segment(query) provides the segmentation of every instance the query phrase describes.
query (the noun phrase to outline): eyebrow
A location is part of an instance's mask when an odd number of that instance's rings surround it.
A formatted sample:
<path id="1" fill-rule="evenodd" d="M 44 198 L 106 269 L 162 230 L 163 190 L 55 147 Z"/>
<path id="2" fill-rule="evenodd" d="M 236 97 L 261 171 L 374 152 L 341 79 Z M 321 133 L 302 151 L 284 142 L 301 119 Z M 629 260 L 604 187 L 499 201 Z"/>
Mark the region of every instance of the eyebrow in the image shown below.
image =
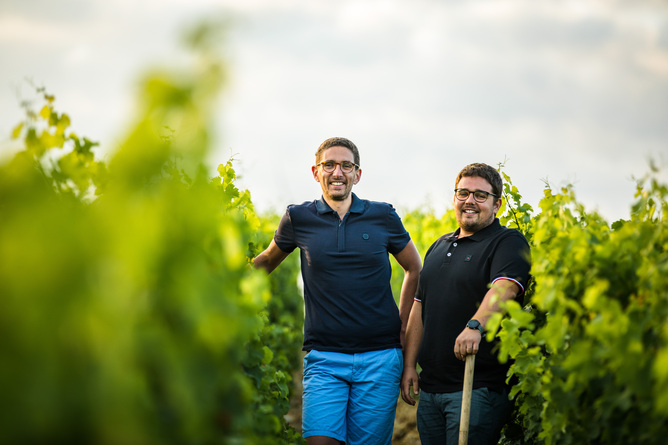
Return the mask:
<path id="1" fill-rule="evenodd" d="M 480 192 L 488 193 L 489 194 L 494 194 L 494 192 L 493 191 L 489 192 L 481 189 L 472 190 L 462 187 L 457 187 L 456 191 L 457 190 L 465 190 L 471 193 Z"/>

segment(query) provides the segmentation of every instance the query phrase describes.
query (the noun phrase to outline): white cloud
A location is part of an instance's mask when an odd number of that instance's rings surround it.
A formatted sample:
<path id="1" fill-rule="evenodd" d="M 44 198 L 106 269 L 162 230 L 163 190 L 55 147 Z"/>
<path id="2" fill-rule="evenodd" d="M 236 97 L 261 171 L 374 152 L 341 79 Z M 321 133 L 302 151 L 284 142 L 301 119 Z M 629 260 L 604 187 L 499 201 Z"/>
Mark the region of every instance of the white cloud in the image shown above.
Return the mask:
<path id="1" fill-rule="evenodd" d="M 222 162 L 236 152 L 243 185 L 250 189 L 259 208 L 282 208 L 289 203 L 314 198 L 320 192 L 309 171 L 316 145 L 331 135 L 351 137 L 361 149 L 365 176 L 357 188 L 361 196 L 394 202 L 400 208 L 427 202 L 446 207 L 453 178 L 464 163 L 481 160 L 494 164 L 508 157 L 507 169 L 524 195 L 538 200 L 546 176 L 556 184 L 574 180 L 579 195 L 614 219 L 626 214 L 634 187 L 627 178 L 644 173 L 648 155 L 664 152 L 668 133 L 664 123 L 668 104 L 668 9 L 659 2 L 529 1 L 404 1 L 215 0 L 21 2 L 13 0 L 0 16 L 0 108 L 10 122 L 0 122 L 0 132 L 6 133 L 19 117 L 10 87 L 30 75 L 56 95 L 60 107 L 71 115 L 78 132 L 111 144 L 131 115 L 132 87 L 140 72 L 157 63 L 179 66 L 183 54 L 177 42 L 184 26 L 229 10 L 234 20 L 229 33 L 230 89 L 223 97 L 217 123 L 223 140 L 212 154 L 212 163 Z"/>

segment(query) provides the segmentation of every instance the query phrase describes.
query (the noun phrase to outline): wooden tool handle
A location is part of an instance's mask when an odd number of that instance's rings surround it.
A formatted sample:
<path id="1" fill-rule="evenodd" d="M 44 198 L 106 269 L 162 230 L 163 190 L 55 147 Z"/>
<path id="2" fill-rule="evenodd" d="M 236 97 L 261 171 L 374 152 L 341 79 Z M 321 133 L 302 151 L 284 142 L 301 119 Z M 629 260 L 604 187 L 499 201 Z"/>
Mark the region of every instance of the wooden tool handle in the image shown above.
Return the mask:
<path id="1" fill-rule="evenodd" d="M 462 397 L 459 439 L 459 445 L 467 445 L 468 440 L 469 424 L 471 404 L 471 398 L 475 361 L 475 355 L 467 355 L 466 358 Z"/>

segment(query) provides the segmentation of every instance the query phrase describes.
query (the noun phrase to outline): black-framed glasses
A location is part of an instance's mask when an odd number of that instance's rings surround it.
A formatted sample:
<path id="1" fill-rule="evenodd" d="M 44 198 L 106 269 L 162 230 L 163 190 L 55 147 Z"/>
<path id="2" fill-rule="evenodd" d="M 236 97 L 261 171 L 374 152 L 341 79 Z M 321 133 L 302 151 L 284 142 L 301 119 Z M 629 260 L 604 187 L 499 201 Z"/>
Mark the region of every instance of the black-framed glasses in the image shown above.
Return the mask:
<path id="1" fill-rule="evenodd" d="M 327 161 L 317 164 L 323 167 L 324 172 L 330 173 L 335 170 L 338 164 L 341 168 L 342 173 L 348 173 L 352 172 L 354 168 L 359 167 L 358 165 L 352 162 L 346 161 L 340 163 L 331 161 Z"/>
<path id="2" fill-rule="evenodd" d="M 477 202 L 482 203 L 486 201 L 490 195 L 495 197 L 498 196 L 492 193 L 480 190 L 471 191 L 467 189 L 462 188 L 458 188 L 454 190 L 455 192 L 455 196 L 458 200 L 462 201 L 466 201 L 471 193 L 473 193 L 474 200 Z"/>

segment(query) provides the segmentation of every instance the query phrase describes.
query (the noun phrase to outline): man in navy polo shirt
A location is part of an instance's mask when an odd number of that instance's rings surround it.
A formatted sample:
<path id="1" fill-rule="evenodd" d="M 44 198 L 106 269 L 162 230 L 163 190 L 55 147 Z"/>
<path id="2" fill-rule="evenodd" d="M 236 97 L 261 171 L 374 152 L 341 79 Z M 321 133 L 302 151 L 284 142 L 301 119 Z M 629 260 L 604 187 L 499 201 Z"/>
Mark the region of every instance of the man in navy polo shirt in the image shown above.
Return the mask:
<path id="1" fill-rule="evenodd" d="M 312 168 L 313 177 L 321 185 L 322 199 L 288 207 L 268 248 L 254 259 L 254 266 L 272 272 L 297 246 L 300 250 L 305 303 L 304 345 L 303 410 L 303 435 L 309 444 L 390 444 L 403 365 L 402 347 L 405 332 L 421 269 L 421 259 L 398 215 L 391 204 L 362 200 L 352 193 L 352 188 L 361 178 L 359 152 L 355 144 L 344 138 L 330 138 L 322 143 L 316 153 L 316 163 Z M 391 267 L 388 254 L 393 255 L 405 272 L 398 308 L 394 300 L 390 285 Z"/>
<path id="2" fill-rule="evenodd" d="M 477 163 L 466 166 L 459 174 L 455 183 L 454 207 L 459 229 L 441 237 L 428 249 L 420 277 L 418 290 L 410 316 L 406 337 L 405 361 L 401 387 L 402 399 L 412 405 L 416 404 L 409 391 L 412 385 L 414 394 L 421 391 L 417 412 L 417 425 L 422 444 L 457 444 L 458 440 L 465 357 L 472 354 L 476 356 L 469 428 L 469 444 L 496 444 L 511 409 L 505 381 L 509 364 L 500 364 L 494 352 L 494 342 L 481 341 L 486 323 L 494 312 L 499 311 L 499 302 L 520 298 L 528 283 L 530 266 L 529 245 L 521 232 L 501 226 L 496 216 L 501 204 L 502 180 L 498 172 L 489 165 Z M 416 362 L 423 368 L 418 379 Z"/>

